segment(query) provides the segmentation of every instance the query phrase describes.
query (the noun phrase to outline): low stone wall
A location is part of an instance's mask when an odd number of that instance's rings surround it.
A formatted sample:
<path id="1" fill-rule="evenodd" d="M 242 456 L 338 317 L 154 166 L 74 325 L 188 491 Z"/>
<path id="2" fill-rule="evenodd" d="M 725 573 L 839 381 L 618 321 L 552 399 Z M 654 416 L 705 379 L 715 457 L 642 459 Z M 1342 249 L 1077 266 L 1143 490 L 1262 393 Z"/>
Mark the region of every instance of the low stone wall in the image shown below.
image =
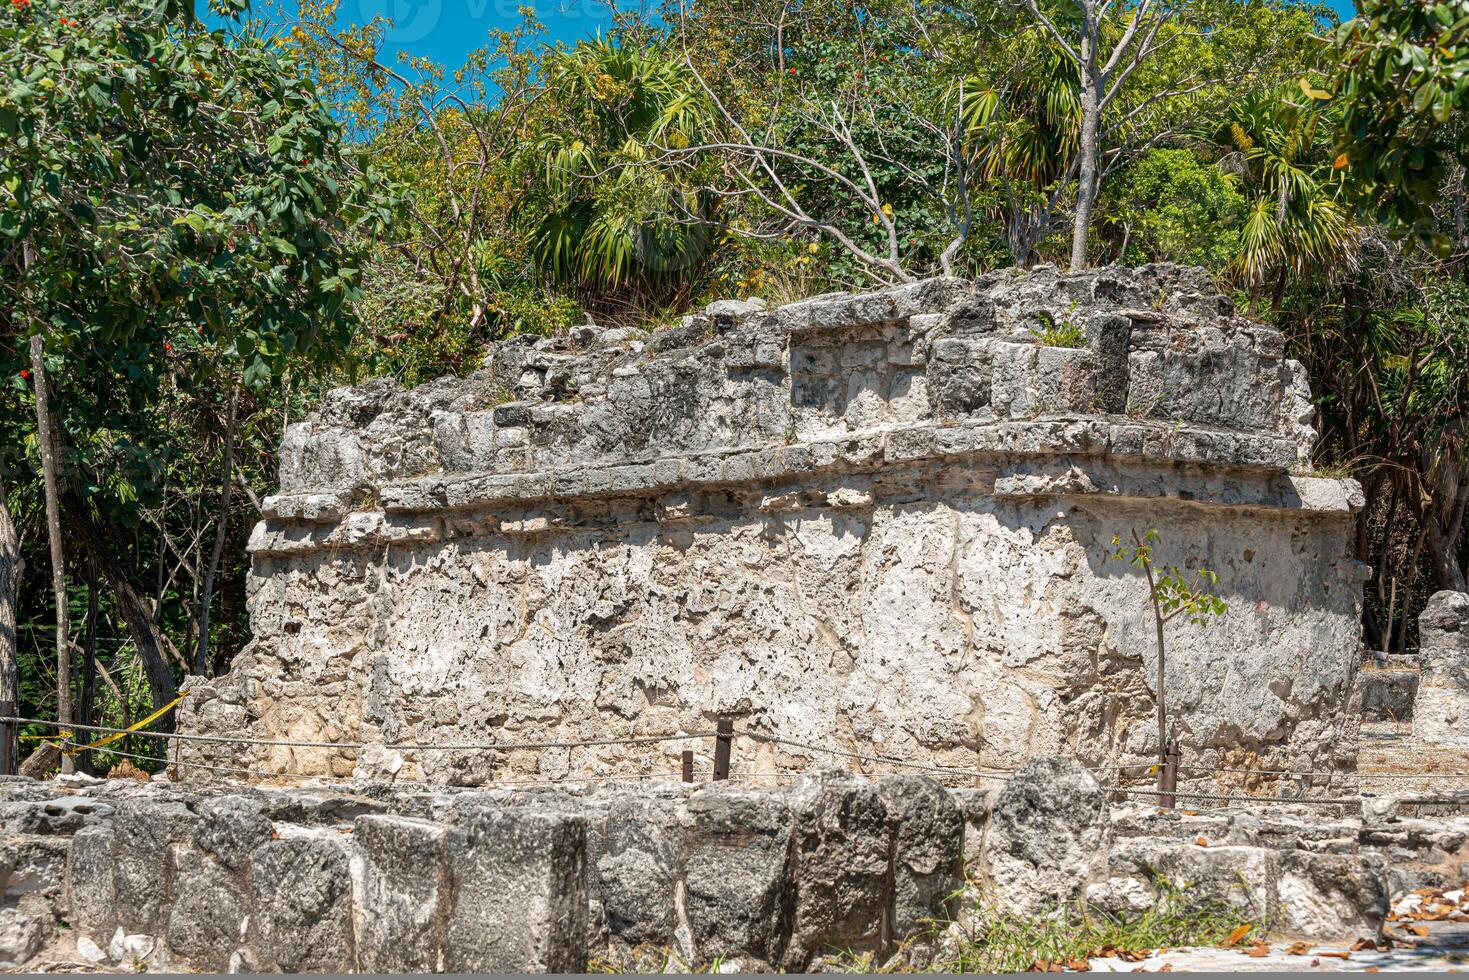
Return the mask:
<path id="1" fill-rule="evenodd" d="M 64 962 L 180 970 L 431 972 L 577 971 L 594 962 L 649 965 L 641 950 L 664 950 L 692 966 L 722 958 L 748 969 L 809 969 L 857 951 L 939 966 L 985 908 L 1038 917 L 1079 901 L 1122 915 L 1146 910 L 1169 888 L 1238 907 L 1245 918 L 1281 935 L 1328 940 L 1377 935 L 1392 891 L 1457 882 L 1468 856 L 1469 819 L 1415 820 L 1373 807 L 1365 824 L 1354 807 L 1272 803 L 1203 812 L 1114 803 L 1089 772 L 1066 760 L 1044 758 L 993 789 L 946 789 L 924 777 L 861 778 L 838 772 L 816 773 L 787 786 L 643 784 L 617 789 L 455 790 L 365 785 L 274 790 L 71 777 L 46 784 L 13 778 L 0 783 L 0 966 Z"/>
<path id="2" fill-rule="evenodd" d="M 952 798 L 933 781 L 895 776 L 872 783 L 831 774 L 787 789 L 755 789 L 733 783 L 640 786 L 634 791 L 428 791 L 390 788 L 268 790 L 76 779 L 60 784 L 12 780 L 0 785 L 5 828 L 3 897 L 0 901 L 0 965 L 25 965 L 58 936 L 59 923 L 78 960 L 176 970 L 451 972 L 582 971 L 590 956 L 619 958 L 644 944 L 666 948 L 692 963 L 737 956 L 747 965 L 798 969 L 832 949 L 886 952 L 950 916 L 962 879 L 963 820 Z"/>
<path id="3" fill-rule="evenodd" d="M 1384 659 L 1384 665 L 1365 668 L 1357 674 L 1361 693 L 1362 718 L 1364 722 L 1409 722 L 1413 720 L 1415 703 L 1419 685 L 1420 673 L 1416 657 L 1397 655 Z"/>

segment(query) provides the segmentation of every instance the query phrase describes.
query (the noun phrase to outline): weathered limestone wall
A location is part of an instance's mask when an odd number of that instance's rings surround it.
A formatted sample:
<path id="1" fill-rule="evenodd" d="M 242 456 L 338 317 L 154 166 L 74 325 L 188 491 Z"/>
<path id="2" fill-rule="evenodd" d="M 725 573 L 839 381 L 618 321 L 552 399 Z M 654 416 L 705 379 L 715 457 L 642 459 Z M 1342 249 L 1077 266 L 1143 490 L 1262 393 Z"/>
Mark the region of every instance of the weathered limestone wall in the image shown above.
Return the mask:
<path id="1" fill-rule="evenodd" d="M 1222 901 L 1271 934 L 1338 941 L 1378 935 L 1390 893 L 1458 879 L 1467 821 L 1362 820 L 1334 805 L 1279 805 L 1200 812 L 1111 804 L 1094 776 L 1070 761 L 1043 758 L 994 789 L 946 790 L 923 776 L 863 778 L 824 771 L 779 787 L 639 783 L 618 787 L 518 791 L 370 784 L 283 789 L 65 777 L 59 782 L 0 779 L 0 965 L 41 971 L 114 965 L 129 969 L 222 972 L 579 972 L 594 960 L 657 972 L 670 952 L 691 968 L 721 960 L 746 971 L 810 969 L 864 952 L 897 965 L 944 966 L 964 936 L 982 932 L 984 909 L 1042 917 L 1080 902 L 1123 916 L 1150 910 L 1166 889 L 1183 889 L 1192 902 Z"/>
<path id="2" fill-rule="evenodd" d="M 1154 757 L 1154 649 L 1141 572 L 1108 559 L 1113 536 L 1158 529 L 1160 561 L 1216 569 L 1230 612 L 1214 626 L 1169 625 L 1168 699 L 1191 763 L 1303 769 L 1351 768 L 1355 730 L 1346 707 L 1359 654 L 1360 566 L 1350 558 L 1349 527 L 1361 493 L 1353 482 L 1296 476 L 1313 442 L 1305 377 L 1274 330 L 1241 318 L 1200 272 L 1170 267 L 930 281 L 865 295 L 824 296 L 775 310 L 727 301 L 655 335 L 585 328 L 568 338 L 500 344 L 479 373 L 403 391 L 385 380 L 334 392 L 284 443 L 281 484 L 251 542 L 253 641 L 223 678 L 194 682 L 180 722 L 185 731 L 368 743 L 575 740 L 707 730 L 724 713 L 755 732 L 928 763 L 1001 768 L 1056 752 L 1097 764 L 1146 764 Z M 675 770 L 681 743 L 497 753 L 189 745 L 184 759 L 279 772 L 402 777 L 468 784 L 517 774 L 547 777 Z M 737 766 L 766 771 L 797 771 L 819 758 L 797 748 L 742 741 Z M 1071 325 L 1086 337 L 1082 347 L 1046 346 L 1040 335 Z"/>

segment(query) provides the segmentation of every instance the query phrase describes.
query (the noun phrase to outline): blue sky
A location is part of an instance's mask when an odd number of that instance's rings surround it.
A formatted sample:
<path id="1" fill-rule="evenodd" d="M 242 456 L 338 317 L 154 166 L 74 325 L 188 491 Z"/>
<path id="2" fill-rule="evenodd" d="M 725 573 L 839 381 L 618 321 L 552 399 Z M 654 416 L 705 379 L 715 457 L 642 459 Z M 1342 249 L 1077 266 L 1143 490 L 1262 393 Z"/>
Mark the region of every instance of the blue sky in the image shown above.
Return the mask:
<path id="1" fill-rule="evenodd" d="M 608 7 L 597 0 L 409 0 L 341 0 L 342 20 L 362 23 L 377 15 L 387 17 L 395 24 L 386 37 L 390 53 L 395 57 L 399 50 L 411 50 L 452 68 L 461 65 L 468 54 L 486 43 L 488 30 L 513 26 L 520 23 L 519 7 L 530 7 L 547 28 L 548 40 L 572 41 L 595 36 L 599 31 L 606 32 L 611 23 Z"/>
<path id="2" fill-rule="evenodd" d="M 462 64 L 467 54 L 486 43 L 488 30 L 519 24 L 518 7 L 530 7 L 547 27 L 549 40 L 573 41 L 606 31 L 611 22 L 607 7 L 601 0 L 341 0 L 341 22 L 363 23 L 377 16 L 385 16 L 395 24 L 387 35 L 388 53 L 394 61 L 399 50 L 407 50 L 423 55 L 452 68 Z M 1344 16 L 1351 16 L 1352 0 L 1326 0 Z"/>

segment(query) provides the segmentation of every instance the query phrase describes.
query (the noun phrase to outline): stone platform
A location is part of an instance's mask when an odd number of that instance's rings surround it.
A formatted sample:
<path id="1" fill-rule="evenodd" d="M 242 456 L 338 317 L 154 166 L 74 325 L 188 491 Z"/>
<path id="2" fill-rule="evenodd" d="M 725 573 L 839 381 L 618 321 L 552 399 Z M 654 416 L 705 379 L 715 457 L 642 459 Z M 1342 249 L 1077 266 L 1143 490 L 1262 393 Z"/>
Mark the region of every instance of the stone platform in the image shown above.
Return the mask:
<path id="1" fill-rule="evenodd" d="M 183 760 L 296 776 L 411 778 L 466 786 L 509 777 L 643 775 L 677 770 L 679 743 L 510 751 L 416 752 L 384 744 L 586 741 L 701 731 L 730 715 L 748 731 L 920 764 L 1006 769 L 1039 755 L 1066 754 L 1090 764 L 1146 767 L 1157 756 L 1152 625 L 1141 571 L 1111 559 L 1113 537 L 1158 531 L 1158 562 L 1214 570 L 1230 612 L 1210 625 L 1169 624 L 1168 705 L 1187 757 L 1198 765 L 1349 772 L 1356 752 L 1353 692 L 1363 567 L 1351 557 L 1352 514 L 1363 504 L 1356 483 L 1302 474 L 1314 437 L 1306 378 L 1273 329 L 1242 318 L 1200 270 L 1153 267 L 932 280 L 869 294 L 824 296 L 776 309 L 725 301 L 655 334 L 581 329 L 564 338 L 516 338 L 495 347 L 481 372 L 404 391 L 387 380 L 332 392 L 310 418 L 291 427 L 282 448 L 281 487 L 251 539 L 250 606 L 254 639 L 223 678 L 191 680 L 182 731 L 316 742 L 375 743 L 370 749 L 187 744 Z M 753 771 L 798 772 L 823 758 L 794 746 L 764 743 L 745 758 Z M 1231 789 L 1231 780 L 1186 773 L 1185 784 Z"/>

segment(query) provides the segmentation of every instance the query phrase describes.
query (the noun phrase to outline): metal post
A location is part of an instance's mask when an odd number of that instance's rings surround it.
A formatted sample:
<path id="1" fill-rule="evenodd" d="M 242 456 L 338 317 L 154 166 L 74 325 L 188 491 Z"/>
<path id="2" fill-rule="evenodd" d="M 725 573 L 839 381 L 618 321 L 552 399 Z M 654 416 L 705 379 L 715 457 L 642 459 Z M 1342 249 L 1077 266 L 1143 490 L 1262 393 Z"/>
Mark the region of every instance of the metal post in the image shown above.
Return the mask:
<path id="1" fill-rule="evenodd" d="M 685 749 L 682 753 L 682 781 L 685 783 L 693 783 L 693 761 L 694 755 L 692 750 Z"/>
<path id="2" fill-rule="evenodd" d="M 1170 739 L 1166 746 L 1163 764 L 1159 774 L 1159 788 L 1160 792 L 1159 805 L 1164 808 L 1174 808 L 1176 804 L 1177 775 L 1181 756 L 1181 748 L 1177 739 Z"/>
<path id="3" fill-rule="evenodd" d="M 717 725 L 713 770 L 713 779 L 717 781 L 728 779 L 730 768 L 733 734 L 733 720 L 729 718 L 720 718 Z"/>
<path id="4" fill-rule="evenodd" d="M 0 775 L 15 775 L 17 771 L 17 723 L 10 721 L 0 722 Z M 16 702 L 9 700 L 0 700 L 0 715 L 7 718 L 16 716 Z"/>

